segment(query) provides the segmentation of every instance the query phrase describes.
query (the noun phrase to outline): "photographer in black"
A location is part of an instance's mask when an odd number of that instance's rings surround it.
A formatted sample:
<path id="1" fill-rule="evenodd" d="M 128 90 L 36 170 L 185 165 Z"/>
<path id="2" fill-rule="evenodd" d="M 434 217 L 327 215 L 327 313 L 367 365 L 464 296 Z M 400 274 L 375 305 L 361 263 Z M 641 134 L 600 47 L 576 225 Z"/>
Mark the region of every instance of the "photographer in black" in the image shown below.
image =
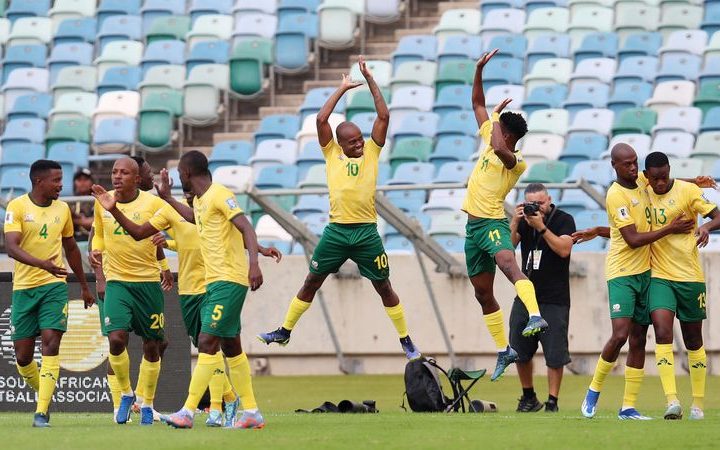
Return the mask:
<path id="1" fill-rule="evenodd" d="M 568 329 L 570 304 L 569 281 L 569 262 L 573 243 L 571 236 L 576 229 L 572 216 L 556 208 L 544 185 L 537 183 L 527 185 L 524 195 L 525 202 L 518 205 L 510 224 L 512 241 L 515 246 L 520 242 L 522 258 L 522 270 L 534 284 L 541 315 L 550 325 L 546 333 L 524 338 L 521 333 L 529 315 L 522 302 L 516 297 L 510 317 L 510 344 L 518 353 L 517 368 L 523 392 L 517 407 L 517 412 L 536 412 L 543 408 L 543 404 L 539 402 L 533 386 L 533 366 L 532 359 L 538 348 L 538 342 L 542 344 L 547 368 L 548 386 L 548 401 L 544 404 L 546 412 L 558 412 L 558 398 L 564 365 L 570 362 L 568 347 Z"/>

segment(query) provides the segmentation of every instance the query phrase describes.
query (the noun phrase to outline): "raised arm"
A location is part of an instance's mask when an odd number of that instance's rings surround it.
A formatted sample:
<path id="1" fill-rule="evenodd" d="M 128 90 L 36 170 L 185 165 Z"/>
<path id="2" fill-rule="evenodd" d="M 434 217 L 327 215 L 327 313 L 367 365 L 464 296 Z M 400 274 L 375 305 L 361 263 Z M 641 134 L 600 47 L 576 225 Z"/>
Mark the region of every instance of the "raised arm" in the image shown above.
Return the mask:
<path id="1" fill-rule="evenodd" d="M 132 237 L 137 241 L 145 239 L 156 234 L 159 230 L 155 229 L 149 222 L 138 224 L 127 218 L 116 206 L 116 200 L 114 196 L 109 193 L 101 186 L 97 185 L 92 186 L 93 195 L 104 209 L 111 213 L 120 226 Z"/>
<path id="2" fill-rule="evenodd" d="M 319 144 L 324 147 L 333 140 L 333 136 L 332 129 L 328 121 L 330 116 L 341 97 L 349 90 L 361 85 L 361 82 L 353 82 L 347 74 L 343 74 L 341 84 L 338 88 L 329 98 L 317 114 L 316 118 L 316 122 Z"/>
<path id="3" fill-rule="evenodd" d="M 367 67 L 364 56 L 360 55 L 358 62 L 360 70 L 367 82 L 368 87 L 372 96 L 377 114 L 373 127 L 371 136 L 374 142 L 380 147 L 384 146 L 389 125 L 390 113 L 384 98 L 372 75 L 371 71 Z"/>
<path id="4" fill-rule="evenodd" d="M 193 209 L 177 200 L 171 195 L 171 191 L 173 184 L 169 177 L 168 169 L 162 169 L 160 173 L 160 183 L 155 185 L 158 196 L 171 206 L 189 223 L 195 223 L 195 219 Z"/>
<path id="5" fill-rule="evenodd" d="M 483 123 L 489 119 L 486 107 L 482 76 L 483 71 L 485 66 L 498 51 L 500 49 L 496 49 L 491 52 L 483 54 L 476 64 L 476 68 L 472 92 L 472 105 L 478 126 L 481 127 Z"/>
<path id="6" fill-rule="evenodd" d="M 91 307 L 95 303 L 95 299 L 90 290 L 87 283 L 82 263 L 81 254 L 74 237 L 69 237 L 65 238 L 62 238 L 62 243 L 68 263 L 73 272 L 76 276 L 81 286 L 81 295 L 83 299 L 85 308 Z"/>

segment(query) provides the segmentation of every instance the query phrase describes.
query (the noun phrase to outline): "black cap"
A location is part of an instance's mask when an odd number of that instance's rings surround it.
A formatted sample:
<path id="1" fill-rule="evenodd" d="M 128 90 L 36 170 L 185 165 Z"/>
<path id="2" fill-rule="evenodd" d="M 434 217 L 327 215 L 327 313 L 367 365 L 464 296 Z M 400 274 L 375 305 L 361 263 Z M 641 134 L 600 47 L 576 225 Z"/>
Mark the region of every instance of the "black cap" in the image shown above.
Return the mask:
<path id="1" fill-rule="evenodd" d="M 79 178 L 82 177 L 86 177 L 90 179 L 90 180 L 94 180 L 93 177 L 92 172 L 87 168 L 79 168 L 74 175 L 73 180 L 74 181 Z"/>

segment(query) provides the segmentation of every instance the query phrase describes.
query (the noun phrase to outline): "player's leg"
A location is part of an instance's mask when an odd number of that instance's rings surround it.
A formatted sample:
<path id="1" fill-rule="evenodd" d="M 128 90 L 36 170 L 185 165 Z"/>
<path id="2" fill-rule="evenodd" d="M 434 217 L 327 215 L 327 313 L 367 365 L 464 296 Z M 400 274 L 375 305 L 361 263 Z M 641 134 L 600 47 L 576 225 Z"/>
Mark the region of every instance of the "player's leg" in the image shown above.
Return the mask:
<path id="1" fill-rule="evenodd" d="M 115 374 L 109 361 L 106 361 L 107 371 L 107 381 L 113 404 L 113 421 L 115 421 L 121 400 L 121 390 Z M 105 327 L 104 300 L 105 294 L 104 290 L 105 288 L 103 283 L 102 292 L 98 288 L 96 304 L 98 308 L 99 319 L 101 332 L 102 335 L 107 338 L 108 334 Z"/>
<path id="2" fill-rule="evenodd" d="M 702 323 L 706 316 L 706 291 L 704 283 L 687 283 L 677 283 L 676 287 L 682 292 L 678 296 L 678 316 L 685 346 L 688 351 L 688 359 L 693 399 L 689 419 L 700 420 L 704 418 L 704 403 L 707 363 L 706 353 L 704 348 L 702 330 Z"/>
<path id="3" fill-rule="evenodd" d="M 549 327 L 548 331 L 540 335 L 539 339 L 542 345 L 547 368 L 548 384 L 548 400 L 545 404 L 545 412 L 558 412 L 558 401 L 564 366 L 571 362 L 568 344 L 569 305 L 559 304 L 541 304 L 540 308 L 542 315 L 549 323 Z"/>
<path id="4" fill-rule="evenodd" d="M 11 299 L 11 337 L 13 342 L 18 373 L 36 393 L 39 389 L 39 366 L 34 359 L 35 339 L 40 333 L 38 321 L 38 313 L 39 299 L 34 296 L 31 289 L 13 291 Z"/>
<path id="5" fill-rule="evenodd" d="M 222 342 L 222 348 L 227 357 L 227 361 L 230 380 L 242 404 L 243 412 L 239 418 L 233 418 L 233 421 L 224 425 L 230 427 L 245 429 L 250 428 L 263 428 L 265 424 L 264 419 L 258 408 L 252 384 L 250 364 L 247 355 L 243 352 L 239 335 L 232 338 L 224 338 Z"/>
<path id="6" fill-rule="evenodd" d="M 548 327 L 547 322 L 541 316 L 535 293 L 534 287 L 532 283 L 522 272 L 517 264 L 514 250 L 505 249 L 496 253 L 494 257 L 497 267 L 501 270 L 508 280 L 514 284 L 518 296 L 529 313 L 529 318 L 527 324 L 522 333 L 526 337 L 546 331 Z"/>
<path id="7" fill-rule="evenodd" d="M 676 297 L 670 281 L 653 278 L 650 285 L 649 296 L 650 313 L 654 331 L 656 344 L 655 349 L 655 360 L 662 387 L 667 400 L 667 408 L 663 418 L 670 420 L 682 419 L 682 409 L 677 396 L 673 342 L 673 327 L 677 305 Z"/>
<path id="8" fill-rule="evenodd" d="M 145 378 L 147 371 L 143 370 L 139 370 L 135 391 L 136 400 L 133 406 L 133 413 L 141 413 L 142 406 L 145 401 L 145 385 L 149 382 Z M 162 360 L 165 351 L 169 344 L 168 340 L 163 338 L 159 345 L 160 360 Z M 159 421 L 159 413 L 153 412 L 156 421 Z M 141 362 L 141 369 L 142 367 L 142 360 Z"/>
<path id="9" fill-rule="evenodd" d="M 331 223 L 326 226 L 322 236 L 317 245 L 311 258 L 308 275 L 298 293 L 291 301 L 282 326 L 273 331 L 259 334 L 257 338 L 265 344 L 277 343 L 283 346 L 289 343 L 291 331 L 304 313 L 308 310 L 315 295 L 329 274 L 337 272 L 341 266 L 348 258 L 348 248 L 349 242 L 346 229 L 339 225 Z"/>
<path id="10" fill-rule="evenodd" d="M 130 416 L 132 406 L 135 400 L 135 396 L 131 386 L 130 373 L 130 361 L 127 349 L 129 338 L 128 331 L 132 329 L 133 306 L 132 302 L 133 297 L 126 283 L 117 281 L 108 281 L 106 287 L 106 295 L 104 305 L 104 324 L 108 335 L 109 349 L 109 361 L 118 383 L 122 395 L 116 416 L 116 422 L 120 424 L 127 423 Z"/>
<path id="11" fill-rule="evenodd" d="M 537 350 L 538 342 L 538 337 L 534 336 L 526 338 L 521 335 L 527 321 L 528 317 L 527 311 L 520 300 L 516 298 L 513 303 L 511 311 L 509 323 L 510 333 L 509 335 L 511 347 L 518 353 L 518 359 L 516 365 L 522 390 L 522 394 L 516 410 L 518 412 L 535 412 L 542 409 L 542 403 L 539 402 L 533 384 L 533 366 L 532 359 Z"/>

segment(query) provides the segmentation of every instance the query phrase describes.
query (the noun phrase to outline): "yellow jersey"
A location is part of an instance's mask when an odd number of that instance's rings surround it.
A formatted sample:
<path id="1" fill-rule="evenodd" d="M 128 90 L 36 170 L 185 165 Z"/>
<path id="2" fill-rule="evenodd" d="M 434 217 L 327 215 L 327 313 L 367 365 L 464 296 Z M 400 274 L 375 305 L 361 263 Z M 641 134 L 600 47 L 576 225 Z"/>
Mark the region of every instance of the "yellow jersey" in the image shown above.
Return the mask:
<path id="1" fill-rule="evenodd" d="M 516 164 L 512 169 L 507 169 L 495 153 L 490 143 L 493 125 L 499 118 L 498 113 L 493 113 L 491 120 L 487 120 L 481 125 L 479 133 L 486 145 L 477 162 L 469 178 L 466 196 L 462 206 L 462 210 L 476 217 L 483 218 L 502 219 L 506 218 L 504 207 L 504 201 L 507 195 L 514 186 L 527 167 L 526 163 L 519 152 L 515 152 Z"/>
<path id="2" fill-rule="evenodd" d="M 161 209 L 150 220 L 151 225 L 158 230 L 166 230 L 172 239 L 167 241 L 169 250 L 177 251 L 179 260 L 178 281 L 178 291 L 180 295 L 194 295 L 206 293 L 205 272 L 205 267 L 201 249 L 200 238 L 195 224 L 188 222 L 168 204 Z M 184 205 L 188 203 L 183 200 Z"/>
<path id="3" fill-rule="evenodd" d="M 248 259 L 242 234 L 231 221 L 236 216 L 244 213 L 237 203 L 235 195 L 227 188 L 217 183 L 212 183 L 211 187 L 201 196 L 196 196 L 193 202 L 195 221 L 200 238 L 201 251 L 205 262 L 205 283 L 209 284 L 216 281 L 226 281 L 233 282 L 248 286 Z"/>
<path id="4" fill-rule="evenodd" d="M 329 220 L 333 223 L 349 224 L 360 223 L 374 223 L 378 220 L 375 205 L 375 196 L 380 152 L 382 148 L 371 139 L 365 141 L 362 157 L 356 158 L 350 158 L 346 156 L 338 143 L 334 139 L 321 149 L 326 161 L 326 166 L 330 205 Z"/>
<path id="5" fill-rule="evenodd" d="M 651 244 L 651 255 L 652 277 L 675 281 L 688 282 L 704 282 L 704 274 L 699 258 L 699 254 L 694 233 L 686 234 L 670 234 Z M 702 190 L 698 186 L 681 180 L 675 179 L 671 188 L 668 192 L 662 195 L 655 194 L 650 186 L 647 190 L 651 204 L 651 225 L 653 229 L 662 228 L 684 213 L 685 217 L 689 219 L 697 219 L 697 215 L 706 216 L 715 209 L 716 205 L 704 198 Z"/>
<path id="6" fill-rule="evenodd" d="M 44 260 L 55 256 L 54 264 L 63 268 L 62 238 L 68 238 L 74 235 L 73 223 L 69 207 L 64 201 L 53 200 L 50 205 L 45 207 L 34 204 L 27 193 L 13 200 L 8 204 L 5 217 L 4 233 L 17 232 L 21 233 L 20 247 L 28 253 L 37 258 Z M 57 282 L 65 282 L 65 278 L 59 278 L 42 269 L 14 261 L 13 290 L 29 289 Z"/>
<path id="7" fill-rule="evenodd" d="M 109 212 L 104 209 L 96 199 L 94 207 L 94 223 L 95 233 L 92 244 L 92 249 L 103 251 L 103 270 L 107 281 L 147 282 L 160 280 L 160 271 L 157 256 L 157 249 L 149 237 L 138 242 L 128 234 L 118 223 Z M 167 204 L 158 197 L 138 189 L 137 197 L 128 202 L 117 202 L 117 208 L 129 219 L 138 224 L 142 224 L 148 221 Z M 110 191 L 110 195 L 114 195 L 114 191 Z"/>
<path id="8" fill-rule="evenodd" d="M 634 189 L 628 189 L 623 187 L 616 182 L 612 184 L 607 193 L 606 200 L 606 208 L 610 230 L 610 244 L 606 259 L 606 280 L 624 276 L 628 276 L 640 274 L 650 270 L 650 245 L 643 246 L 633 249 L 626 243 L 619 230 L 626 226 L 634 224 L 638 232 L 645 233 L 651 231 L 651 224 L 650 220 L 651 208 L 647 190 L 647 183 L 645 177 L 639 176 L 636 182 L 638 186 Z"/>

